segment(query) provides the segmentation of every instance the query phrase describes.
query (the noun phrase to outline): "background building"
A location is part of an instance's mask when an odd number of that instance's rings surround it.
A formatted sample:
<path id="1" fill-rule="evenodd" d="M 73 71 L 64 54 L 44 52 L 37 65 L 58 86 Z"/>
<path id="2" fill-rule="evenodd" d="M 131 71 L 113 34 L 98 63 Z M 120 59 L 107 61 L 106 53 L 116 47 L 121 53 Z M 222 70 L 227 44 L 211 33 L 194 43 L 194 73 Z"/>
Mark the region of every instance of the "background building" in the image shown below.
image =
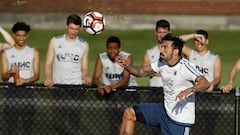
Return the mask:
<path id="1" fill-rule="evenodd" d="M 198 27 L 210 29 L 240 29 L 240 1 L 236 0 L 164 0 L 66 0 L 40 0 L 0 0 L 0 14 L 1 18 L 0 25 L 7 27 L 10 27 L 15 21 L 28 21 L 34 28 L 62 28 L 62 25 L 66 17 L 69 13 L 78 13 L 83 17 L 86 12 L 93 11 L 98 11 L 104 14 L 107 19 L 107 28 L 124 29 L 145 29 L 154 27 L 155 20 L 163 18 L 167 19 L 172 23 L 172 28 L 185 29 L 195 29 Z"/>

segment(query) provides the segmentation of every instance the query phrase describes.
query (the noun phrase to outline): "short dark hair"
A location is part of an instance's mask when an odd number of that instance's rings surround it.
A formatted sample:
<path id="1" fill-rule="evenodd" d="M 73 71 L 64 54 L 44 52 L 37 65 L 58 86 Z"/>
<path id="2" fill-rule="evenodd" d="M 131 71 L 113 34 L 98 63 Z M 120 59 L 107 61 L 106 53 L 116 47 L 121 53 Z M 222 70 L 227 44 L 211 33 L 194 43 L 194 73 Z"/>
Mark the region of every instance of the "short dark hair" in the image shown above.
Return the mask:
<path id="1" fill-rule="evenodd" d="M 80 16 L 76 14 L 72 14 L 68 16 L 67 20 L 66 24 L 67 22 L 67 25 L 71 23 L 75 24 L 76 25 L 80 25 L 81 28 L 82 24 L 82 21 Z"/>
<path id="2" fill-rule="evenodd" d="M 164 36 L 162 40 L 162 41 L 166 40 L 164 41 L 168 40 L 166 41 L 172 41 L 173 42 L 172 45 L 174 49 L 178 49 L 179 51 L 179 56 L 183 55 L 182 54 L 182 49 L 184 45 L 184 41 L 181 39 L 177 37 L 170 35 L 172 34 L 168 34 Z"/>
<path id="3" fill-rule="evenodd" d="M 204 36 L 206 40 L 207 38 L 208 40 L 208 32 L 204 30 L 200 29 L 198 30 L 194 33 L 199 34 L 200 34 Z"/>
<path id="4" fill-rule="evenodd" d="M 13 34 L 14 33 L 20 30 L 26 31 L 28 33 L 31 29 L 30 25 L 28 25 L 24 22 L 17 22 L 13 25 L 12 30 Z"/>
<path id="5" fill-rule="evenodd" d="M 167 20 L 163 19 L 159 20 L 156 22 L 156 25 L 155 30 L 156 30 L 160 27 L 164 28 L 168 28 L 169 31 L 170 29 L 170 24 Z"/>
<path id="6" fill-rule="evenodd" d="M 116 43 L 120 46 L 118 47 L 121 47 L 121 43 L 119 38 L 116 36 L 110 36 L 107 40 L 106 46 L 108 47 L 108 44 L 111 43 Z"/>

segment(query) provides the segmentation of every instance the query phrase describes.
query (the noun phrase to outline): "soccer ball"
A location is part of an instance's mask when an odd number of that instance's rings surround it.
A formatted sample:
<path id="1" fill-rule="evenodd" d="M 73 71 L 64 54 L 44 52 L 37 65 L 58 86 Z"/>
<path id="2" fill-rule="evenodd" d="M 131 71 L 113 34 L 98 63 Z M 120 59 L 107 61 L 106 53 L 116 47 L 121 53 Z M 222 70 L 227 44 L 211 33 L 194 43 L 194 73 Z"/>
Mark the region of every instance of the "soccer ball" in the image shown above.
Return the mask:
<path id="1" fill-rule="evenodd" d="M 83 27 L 84 31 L 92 35 L 94 35 L 102 33 L 104 29 L 105 25 L 105 19 L 101 13 L 97 12 L 91 12 L 87 13 L 84 17 L 83 22 Z"/>

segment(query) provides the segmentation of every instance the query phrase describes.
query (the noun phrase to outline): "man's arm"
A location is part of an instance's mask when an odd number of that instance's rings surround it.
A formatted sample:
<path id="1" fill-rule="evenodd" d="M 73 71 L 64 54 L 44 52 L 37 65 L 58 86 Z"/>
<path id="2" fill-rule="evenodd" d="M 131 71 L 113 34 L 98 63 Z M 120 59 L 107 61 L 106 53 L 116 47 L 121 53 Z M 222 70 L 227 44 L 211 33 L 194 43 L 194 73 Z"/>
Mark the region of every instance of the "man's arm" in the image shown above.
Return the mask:
<path id="1" fill-rule="evenodd" d="M 11 70 L 8 69 L 8 63 L 6 53 L 7 52 L 3 51 L 1 53 L 1 72 L 2 80 L 4 81 L 8 81 L 10 77 L 14 76 L 13 75 L 13 72 L 12 74 Z"/>
<path id="2" fill-rule="evenodd" d="M 52 67 L 54 56 L 54 38 L 52 38 L 49 43 L 48 50 L 46 56 L 46 58 L 44 68 L 44 75 L 45 79 L 44 82 L 45 86 L 49 86 L 50 87 L 54 85 L 53 81 L 52 80 Z"/>
<path id="3" fill-rule="evenodd" d="M 220 83 L 221 82 L 222 70 L 221 60 L 219 56 L 217 56 L 214 63 L 214 77 L 213 81 L 210 82 L 210 87 L 205 91 L 208 92 L 212 92 L 215 86 L 218 86 Z"/>
<path id="4" fill-rule="evenodd" d="M 191 39 L 195 39 L 200 38 L 203 43 L 205 42 L 205 37 L 203 35 L 199 34 L 184 34 L 186 35 L 182 35 L 178 37 L 184 41 L 187 41 Z M 189 47 L 185 44 L 183 47 L 182 52 L 185 56 L 189 57 L 192 51 L 192 48 Z"/>
<path id="5" fill-rule="evenodd" d="M 198 37 L 198 35 L 202 37 L 202 35 L 198 34 L 184 34 L 186 35 L 182 35 L 178 37 L 184 41 L 187 41 L 191 39 L 193 39 L 197 37 Z M 187 57 L 189 57 L 192 51 L 192 48 L 188 47 L 185 43 L 182 50 L 182 53 Z"/>
<path id="6" fill-rule="evenodd" d="M 92 82 L 92 84 L 97 86 L 97 88 L 98 92 L 102 95 L 104 95 L 104 91 L 102 82 L 100 80 L 102 72 L 102 70 L 103 66 L 99 55 L 98 57 L 95 65 L 94 72 Z"/>
<path id="7" fill-rule="evenodd" d="M 156 73 L 152 68 L 151 65 L 143 66 L 145 67 L 140 67 L 132 65 L 129 65 L 129 64 L 125 66 L 125 69 L 129 72 L 135 76 L 140 77 L 148 76 L 152 75 Z"/>
<path id="8" fill-rule="evenodd" d="M 227 84 L 225 85 L 220 89 L 224 90 L 222 91 L 227 93 L 233 88 L 233 84 L 238 71 L 240 70 L 240 59 L 238 59 L 238 60 L 235 64 L 230 71 Z"/>
<path id="9" fill-rule="evenodd" d="M 93 75 L 92 84 L 97 86 L 101 86 L 102 84 L 100 80 L 100 79 L 102 72 L 102 66 L 103 68 L 102 63 L 100 59 L 100 56 L 98 56 L 95 66 L 94 72 Z"/>
<path id="10" fill-rule="evenodd" d="M 91 80 L 88 74 L 89 64 L 89 46 L 87 42 L 86 41 L 86 46 L 84 52 L 82 63 L 82 75 L 83 83 L 86 84 L 90 84 L 91 82 Z"/>
<path id="11" fill-rule="evenodd" d="M 142 66 L 145 66 L 150 64 L 150 59 L 148 53 L 148 51 L 146 51 L 144 55 L 144 57 L 143 61 Z"/>
<path id="12" fill-rule="evenodd" d="M 198 76 L 195 81 L 196 83 L 197 84 L 187 89 L 182 91 L 176 96 L 176 100 L 183 100 L 192 92 L 202 92 L 209 88 L 210 84 L 204 76 Z"/>
<path id="13" fill-rule="evenodd" d="M 117 56 L 119 57 L 116 57 L 115 61 L 121 66 L 123 67 L 129 72 L 135 76 L 140 77 L 142 77 L 152 75 L 156 73 L 152 68 L 151 65 L 144 66 L 142 67 L 143 66 L 140 67 L 132 65 L 128 63 L 127 59 L 121 56 Z"/>
<path id="14" fill-rule="evenodd" d="M 34 73 L 32 77 L 28 78 L 21 78 L 21 75 L 20 78 L 17 82 L 16 85 L 19 86 L 25 83 L 29 83 L 34 82 L 38 80 L 40 75 L 40 60 L 39 60 L 40 58 L 39 53 L 37 49 L 34 49 L 34 56 L 33 65 L 33 69 Z"/>
<path id="15" fill-rule="evenodd" d="M 202 92 L 206 90 L 208 87 L 209 89 L 210 84 L 207 79 L 203 76 L 198 76 L 195 81 L 196 83 L 193 87 L 189 88 L 191 89 L 191 92 Z"/>
<path id="16" fill-rule="evenodd" d="M 147 50 L 144 55 L 144 59 L 142 65 L 143 67 L 151 64 L 150 58 Z M 154 76 L 161 76 L 160 73 L 156 73 L 154 74 L 152 75 Z M 160 55 L 160 52 L 159 53 Z"/>
<path id="17" fill-rule="evenodd" d="M 5 40 L 10 46 L 14 46 L 15 42 L 11 35 L 4 29 L 0 26 L 0 32 Z M 2 48 L 2 47 L 1 46 L 1 48 Z M 3 48 L 4 48 L 4 47 L 3 46 Z"/>

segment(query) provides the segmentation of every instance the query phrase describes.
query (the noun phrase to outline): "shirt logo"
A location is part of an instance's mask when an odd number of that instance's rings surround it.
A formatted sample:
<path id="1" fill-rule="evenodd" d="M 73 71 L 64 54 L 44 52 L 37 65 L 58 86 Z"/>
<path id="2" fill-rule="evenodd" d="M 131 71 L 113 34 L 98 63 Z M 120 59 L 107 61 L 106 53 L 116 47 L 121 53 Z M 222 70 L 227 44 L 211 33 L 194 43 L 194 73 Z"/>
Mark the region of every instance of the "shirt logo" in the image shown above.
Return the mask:
<path id="1" fill-rule="evenodd" d="M 78 63 L 80 59 L 80 56 L 76 54 L 66 53 L 60 53 L 56 55 L 57 60 L 60 62 L 69 62 Z"/>
<path id="2" fill-rule="evenodd" d="M 105 76 L 110 79 L 113 80 L 119 80 L 123 78 L 123 74 L 116 74 L 106 73 Z"/>

